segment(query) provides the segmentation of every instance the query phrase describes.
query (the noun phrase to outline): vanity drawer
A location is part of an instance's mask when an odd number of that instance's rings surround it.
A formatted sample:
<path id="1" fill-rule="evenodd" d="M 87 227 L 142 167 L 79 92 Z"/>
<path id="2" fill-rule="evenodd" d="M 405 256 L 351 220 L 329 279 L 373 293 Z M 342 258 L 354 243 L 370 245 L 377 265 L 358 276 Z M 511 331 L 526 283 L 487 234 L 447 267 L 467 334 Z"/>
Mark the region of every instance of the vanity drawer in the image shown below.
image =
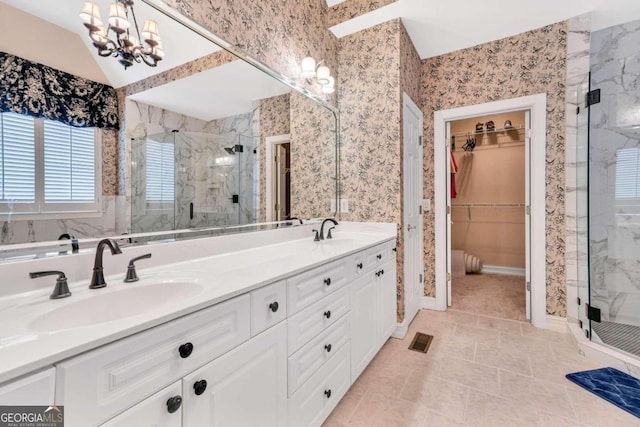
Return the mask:
<path id="1" fill-rule="evenodd" d="M 287 280 L 288 294 L 288 314 L 292 315 L 318 301 L 325 296 L 339 289 L 348 283 L 349 279 L 347 272 L 347 258 L 321 266 L 300 274 Z"/>
<path id="2" fill-rule="evenodd" d="M 358 270 L 362 272 L 368 271 L 377 267 L 383 264 L 387 261 L 392 258 L 392 253 L 395 255 L 391 250 L 395 246 L 387 243 L 383 243 L 372 248 L 370 248 L 362 252 L 361 259 L 357 263 L 363 262 L 363 268 Z"/>
<path id="3" fill-rule="evenodd" d="M 288 402 L 289 414 L 288 425 L 297 427 L 314 426 L 319 427 L 350 387 L 350 375 L 349 346 L 345 345 L 337 351 L 336 355 L 323 366 L 296 392 L 290 397 Z"/>
<path id="4" fill-rule="evenodd" d="M 288 335 L 288 354 L 290 355 L 296 351 L 306 343 L 338 320 L 350 310 L 349 288 L 345 287 L 331 294 L 309 307 L 289 318 L 287 323 Z"/>
<path id="5" fill-rule="evenodd" d="M 282 281 L 255 290 L 250 293 L 251 305 L 251 335 L 252 337 L 272 326 L 278 323 L 286 318 L 286 282 Z"/>
<path id="6" fill-rule="evenodd" d="M 69 426 L 89 426 L 101 423 L 141 401 L 152 394 L 249 339 L 250 297 L 246 294 L 88 352 L 57 364 L 56 404 L 65 406 L 65 417 Z M 187 342 L 192 344 L 192 352 L 188 354 Z"/>
<path id="7" fill-rule="evenodd" d="M 349 316 L 344 316 L 330 327 L 291 356 L 288 358 L 288 394 L 291 395 L 321 367 L 324 363 L 335 355 L 339 349 L 348 344 L 350 328 L 349 323 Z"/>
<path id="8" fill-rule="evenodd" d="M 146 426 L 179 427 L 182 425 L 182 417 L 183 405 L 173 412 L 169 412 L 168 405 L 168 400 L 177 396 L 182 397 L 182 382 L 178 381 L 162 390 L 158 392 L 102 425 L 100 427 L 129 427 L 134 426 L 141 427 Z"/>

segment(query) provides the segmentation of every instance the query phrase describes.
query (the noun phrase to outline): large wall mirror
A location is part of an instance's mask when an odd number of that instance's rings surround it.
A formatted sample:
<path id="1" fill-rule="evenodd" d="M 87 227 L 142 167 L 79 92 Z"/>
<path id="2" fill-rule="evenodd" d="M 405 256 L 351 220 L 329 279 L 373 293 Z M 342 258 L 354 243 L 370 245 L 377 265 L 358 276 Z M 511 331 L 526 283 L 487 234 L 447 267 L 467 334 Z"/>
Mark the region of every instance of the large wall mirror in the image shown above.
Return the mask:
<path id="1" fill-rule="evenodd" d="M 58 124 L 35 118 L 35 136 L 44 132 L 43 142 L 33 144 L 36 207 L 23 210 L 16 194 L 3 190 L 1 202 L 2 228 L 0 258 L 35 255 L 31 248 L 46 247 L 67 234 L 80 240 L 80 251 L 94 248 L 87 240 L 108 236 L 118 238 L 126 244 L 180 236 L 196 236 L 190 231 L 215 229 L 227 232 L 252 228 L 245 226 L 283 221 L 293 217 L 303 219 L 335 216 L 338 161 L 337 111 L 321 97 L 297 86 L 255 61 L 224 49 L 218 38 L 161 3 L 153 0 L 137 0 L 134 7 L 139 26 L 147 19 L 158 21 L 164 56 L 155 68 L 139 62 L 125 69 L 114 57 L 100 57 L 79 17 L 83 1 L 0 0 L 0 53 L 4 53 L 5 68 L 15 58 L 114 87 L 117 100 L 118 129 L 92 129 L 98 149 L 84 153 L 95 165 L 95 173 L 68 185 L 73 194 L 94 185 L 95 198 L 91 207 L 73 211 L 64 209 L 72 204 L 57 203 L 57 209 L 50 209 L 47 190 L 58 181 L 42 182 L 50 172 L 38 172 L 38 155 L 51 164 L 50 127 Z M 68 175 L 78 176 L 83 166 L 74 166 L 81 150 L 59 153 L 61 163 L 73 164 Z M 4 111 L 4 139 L 9 140 L 13 119 L 21 115 Z M 19 178 L 11 178 L 10 163 L 5 162 L 2 176 L 3 186 L 12 179 L 21 187 Z M 106 20 L 112 0 L 95 0 Z M 74 145 L 80 138 L 74 128 L 69 132 Z M 11 152 L 11 141 L 4 142 L 3 155 Z M 21 83 L 20 90 L 34 90 L 28 83 Z M 40 254 L 69 253 L 40 249 Z"/>

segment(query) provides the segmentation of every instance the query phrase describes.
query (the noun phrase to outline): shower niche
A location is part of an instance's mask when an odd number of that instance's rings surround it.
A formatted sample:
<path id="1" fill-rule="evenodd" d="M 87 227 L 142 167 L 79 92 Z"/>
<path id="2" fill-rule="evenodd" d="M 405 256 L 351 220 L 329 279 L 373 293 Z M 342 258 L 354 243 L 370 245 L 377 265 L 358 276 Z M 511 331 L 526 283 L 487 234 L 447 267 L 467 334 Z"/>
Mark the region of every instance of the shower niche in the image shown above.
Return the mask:
<path id="1" fill-rule="evenodd" d="M 138 233 L 208 227 L 242 225 L 254 223 L 257 219 L 257 171 L 258 167 L 255 137 L 234 132 L 217 134 L 183 131 L 172 131 L 132 140 L 132 195 L 131 232 Z"/>

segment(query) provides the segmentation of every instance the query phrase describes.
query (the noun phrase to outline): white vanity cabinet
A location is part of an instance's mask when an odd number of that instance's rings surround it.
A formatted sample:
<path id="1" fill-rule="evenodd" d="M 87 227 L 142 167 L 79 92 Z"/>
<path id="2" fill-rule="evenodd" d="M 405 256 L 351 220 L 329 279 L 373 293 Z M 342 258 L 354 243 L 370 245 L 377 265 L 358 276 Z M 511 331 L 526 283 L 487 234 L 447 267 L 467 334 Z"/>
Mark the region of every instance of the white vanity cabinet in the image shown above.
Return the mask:
<path id="1" fill-rule="evenodd" d="M 212 426 L 210 427 L 248 426 L 273 427 L 286 426 L 287 401 L 286 348 L 286 324 L 280 323 L 187 376 L 183 380 L 183 427 Z"/>
<path id="2" fill-rule="evenodd" d="M 144 400 L 101 426 L 104 427 L 180 427 L 182 424 L 183 409 L 182 400 L 182 383 L 178 381 Z"/>
<path id="3" fill-rule="evenodd" d="M 385 246 L 381 245 L 356 256 L 352 262 L 356 262 L 357 279 L 350 285 L 351 297 L 351 371 L 352 383 L 356 380 L 391 335 L 396 325 L 396 264 L 395 253 L 391 250 L 395 247 L 390 245 Z"/>
<path id="4" fill-rule="evenodd" d="M 0 385 L 0 406 L 7 406 L 12 405 L 21 406 L 25 405 L 29 406 L 52 405 L 54 401 L 55 381 L 55 369 L 52 367 L 41 371 L 4 384 Z"/>

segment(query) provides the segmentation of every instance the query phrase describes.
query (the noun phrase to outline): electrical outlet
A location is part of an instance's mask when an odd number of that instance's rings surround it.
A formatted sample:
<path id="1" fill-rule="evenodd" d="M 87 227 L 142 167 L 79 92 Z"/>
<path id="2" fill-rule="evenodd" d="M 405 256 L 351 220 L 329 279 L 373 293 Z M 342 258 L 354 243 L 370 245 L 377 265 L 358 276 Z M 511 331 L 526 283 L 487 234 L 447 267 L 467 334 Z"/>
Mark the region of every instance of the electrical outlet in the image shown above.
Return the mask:
<path id="1" fill-rule="evenodd" d="M 340 199 L 340 212 L 343 213 L 347 213 L 349 212 L 349 208 L 348 199 Z"/>
<path id="2" fill-rule="evenodd" d="M 423 199 L 423 211 L 426 212 L 431 210 L 431 199 Z"/>

